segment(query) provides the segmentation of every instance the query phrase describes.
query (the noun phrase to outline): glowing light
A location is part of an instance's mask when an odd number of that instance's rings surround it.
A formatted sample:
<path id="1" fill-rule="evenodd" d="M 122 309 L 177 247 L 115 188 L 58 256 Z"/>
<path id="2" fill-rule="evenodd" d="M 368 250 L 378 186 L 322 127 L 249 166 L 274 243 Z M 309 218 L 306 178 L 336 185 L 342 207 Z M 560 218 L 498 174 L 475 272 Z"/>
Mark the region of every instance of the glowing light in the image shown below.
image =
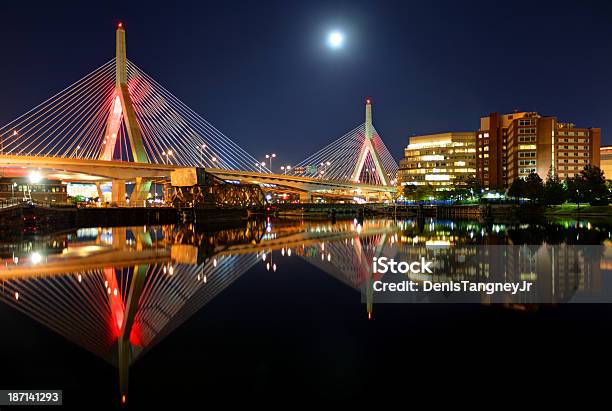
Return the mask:
<path id="1" fill-rule="evenodd" d="M 28 178 L 29 178 L 30 183 L 35 184 L 40 183 L 42 179 L 42 175 L 37 171 L 31 171 Z"/>
<path id="2" fill-rule="evenodd" d="M 19 300 L 19 296 L 20 296 L 18 292 L 15 292 L 14 296 L 15 300 Z"/>
<path id="3" fill-rule="evenodd" d="M 42 260 L 42 256 L 41 254 L 37 252 L 33 252 L 30 256 L 30 260 L 32 264 L 39 264 Z"/>
<path id="4" fill-rule="evenodd" d="M 337 31 L 334 31 L 329 34 L 328 39 L 328 43 L 331 47 L 335 49 L 339 48 L 343 45 L 344 41 L 344 36 L 341 32 Z"/>

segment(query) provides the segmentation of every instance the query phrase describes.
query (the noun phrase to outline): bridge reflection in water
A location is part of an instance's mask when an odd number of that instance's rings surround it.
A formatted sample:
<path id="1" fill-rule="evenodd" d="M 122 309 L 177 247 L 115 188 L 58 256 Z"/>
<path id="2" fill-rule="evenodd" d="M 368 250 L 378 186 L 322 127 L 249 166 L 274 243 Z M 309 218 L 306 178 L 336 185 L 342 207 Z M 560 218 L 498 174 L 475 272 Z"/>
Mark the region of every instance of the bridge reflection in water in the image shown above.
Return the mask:
<path id="1" fill-rule="evenodd" d="M 438 269 L 431 279 L 435 281 L 489 279 L 495 266 L 505 266 L 504 275 L 516 279 L 528 277 L 535 282 L 539 293 L 544 293 L 554 301 L 567 301 L 577 293 L 592 295 L 602 294 L 602 276 L 612 265 L 609 228 L 585 223 L 554 224 L 525 226 L 481 225 L 471 222 L 375 220 L 326 222 L 266 219 L 239 223 L 235 227 L 173 226 L 86 229 L 34 239 L 14 240 L 0 245 L 3 261 L 0 274 L 2 300 L 75 343 L 118 367 L 121 401 L 127 401 L 129 366 L 256 264 L 263 264 L 266 269 L 276 272 L 284 258 L 299 257 L 356 290 L 364 290 L 368 315 L 372 315 L 372 282 L 382 277 L 371 273 L 372 258 L 382 256 L 407 261 L 426 255 L 434 255 Z M 567 250 L 553 261 L 550 250 L 552 245 L 598 244 L 594 252 Z M 532 301 L 506 299 L 495 301 L 483 294 L 475 302 L 528 303 Z M 516 253 L 490 251 L 509 244 L 518 246 Z M 494 246 L 485 253 L 474 247 L 482 245 Z"/>

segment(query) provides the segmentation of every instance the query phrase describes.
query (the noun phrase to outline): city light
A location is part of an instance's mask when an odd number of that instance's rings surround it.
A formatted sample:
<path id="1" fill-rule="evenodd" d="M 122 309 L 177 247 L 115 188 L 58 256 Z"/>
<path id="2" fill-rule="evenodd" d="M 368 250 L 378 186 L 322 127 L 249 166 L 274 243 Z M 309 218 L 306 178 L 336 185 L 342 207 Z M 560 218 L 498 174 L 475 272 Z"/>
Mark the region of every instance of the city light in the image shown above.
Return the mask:
<path id="1" fill-rule="evenodd" d="M 29 182 L 33 184 L 37 184 L 41 182 L 43 178 L 41 173 L 37 171 L 31 171 L 29 174 L 28 178 Z"/>

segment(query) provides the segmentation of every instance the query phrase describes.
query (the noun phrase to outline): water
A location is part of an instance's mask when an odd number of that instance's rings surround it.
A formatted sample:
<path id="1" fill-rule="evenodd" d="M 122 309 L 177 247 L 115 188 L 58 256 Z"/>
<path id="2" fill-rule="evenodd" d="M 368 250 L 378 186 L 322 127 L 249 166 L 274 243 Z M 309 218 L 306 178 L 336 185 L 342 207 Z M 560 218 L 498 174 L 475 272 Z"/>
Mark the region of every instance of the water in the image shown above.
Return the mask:
<path id="1" fill-rule="evenodd" d="M 239 395 L 261 400 L 308 394 L 308 399 L 356 400 L 370 384 L 369 377 L 412 372 L 425 373 L 448 363 L 443 358 L 406 355 L 417 352 L 480 347 L 480 351 L 526 347 L 524 340 L 554 343 L 558 347 L 569 342 L 567 335 L 579 335 L 595 346 L 608 342 L 606 317 L 612 310 L 609 305 L 562 305 L 566 302 L 612 302 L 609 272 L 612 262 L 610 243 L 612 226 L 586 221 L 551 221 L 526 224 L 481 224 L 477 222 L 423 220 L 309 221 L 269 219 L 228 226 L 179 226 L 92 228 L 34 237 L 3 236 L 2 251 L 0 323 L 3 327 L 0 348 L 4 354 L 0 388 L 63 388 L 65 405 L 88 405 L 93 400 L 109 409 L 119 406 L 123 394 L 129 406 L 184 402 L 204 394 L 208 400 L 230 400 Z M 489 280 L 499 275 L 534 281 L 538 292 L 527 297 L 493 297 L 480 293 L 470 295 L 428 294 L 407 300 L 414 302 L 474 302 L 482 304 L 385 304 L 370 291 L 373 278 L 369 271 L 373 256 L 407 259 L 423 254 L 435 259 L 437 268 L 428 280 Z M 531 344 L 522 355 L 544 361 L 548 358 Z M 453 358 L 453 366 L 470 366 L 465 358 Z M 496 348 L 481 341 L 497 340 Z M 555 305 L 534 305 L 544 299 Z M 400 379 L 387 383 L 401 388 Z M 428 279 L 416 274 L 415 281 Z"/>

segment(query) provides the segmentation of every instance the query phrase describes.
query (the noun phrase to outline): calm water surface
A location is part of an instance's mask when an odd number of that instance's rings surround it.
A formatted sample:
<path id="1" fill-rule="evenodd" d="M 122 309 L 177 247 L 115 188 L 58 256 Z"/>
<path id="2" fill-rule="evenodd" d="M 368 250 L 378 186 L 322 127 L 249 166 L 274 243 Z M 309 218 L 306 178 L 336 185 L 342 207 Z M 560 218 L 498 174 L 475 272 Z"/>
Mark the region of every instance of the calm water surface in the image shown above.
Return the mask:
<path id="1" fill-rule="evenodd" d="M 120 406 L 124 395 L 128 407 L 198 401 L 199 396 L 229 402 L 245 397 L 268 401 L 283 397 L 359 401 L 365 398 L 373 376 L 387 377 L 388 387 L 402 389 L 407 379 L 422 385 L 441 369 L 451 374 L 475 364 L 469 354 L 487 355 L 510 350 L 532 366 L 556 367 L 560 364 L 550 348 L 573 344 L 577 335 L 591 347 L 582 354 L 591 361 L 601 361 L 596 350 L 611 342 L 608 334 L 610 306 L 603 304 L 568 305 L 564 302 L 611 302 L 612 227 L 604 223 L 571 220 L 525 224 L 484 224 L 468 221 L 365 220 L 329 221 L 263 220 L 230 226 L 156 226 L 83 229 L 37 237 L 6 232 L 0 243 L 2 253 L 0 310 L 2 366 L 0 388 L 63 389 L 65 406 L 85 406 L 93 402 L 108 409 Z M 373 257 L 385 256 L 403 259 L 431 253 L 439 263 L 432 280 L 492 278 L 503 268 L 503 276 L 536 282 L 539 297 L 551 298 L 552 305 L 533 305 L 538 301 L 471 296 L 467 301 L 480 304 L 378 304 L 364 292 L 373 279 L 368 267 Z M 443 295 L 422 297 L 419 302 L 451 302 L 466 301 Z M 502 256 L 488 250 L 511 246 Z"/>

